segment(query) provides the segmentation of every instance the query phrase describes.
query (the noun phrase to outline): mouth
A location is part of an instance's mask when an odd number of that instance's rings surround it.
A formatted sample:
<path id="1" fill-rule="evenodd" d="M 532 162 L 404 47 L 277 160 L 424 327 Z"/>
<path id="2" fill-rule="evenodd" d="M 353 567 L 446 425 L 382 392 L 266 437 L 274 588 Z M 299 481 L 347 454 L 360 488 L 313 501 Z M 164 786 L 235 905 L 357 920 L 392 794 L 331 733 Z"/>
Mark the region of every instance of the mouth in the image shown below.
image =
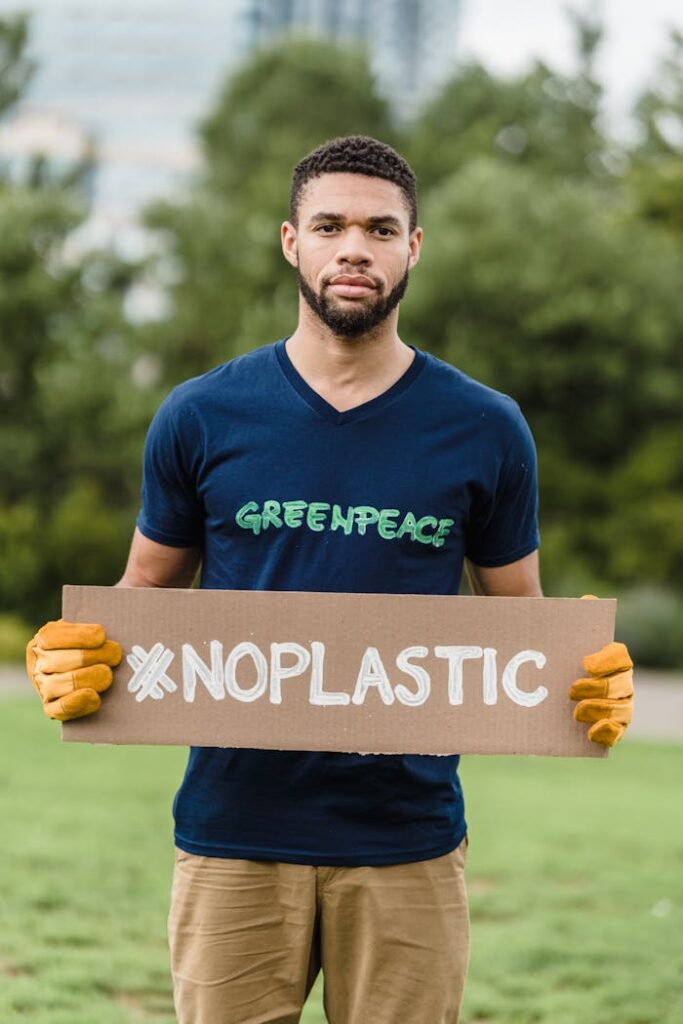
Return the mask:
<path id="1" fill-rule="evenodd" d="M 329 286 L 334 293 L 343 297 L 351 298 L 364 296 L 375 290 L 373 283 L 367 277 L 346 275 L 334 279 Z"/>

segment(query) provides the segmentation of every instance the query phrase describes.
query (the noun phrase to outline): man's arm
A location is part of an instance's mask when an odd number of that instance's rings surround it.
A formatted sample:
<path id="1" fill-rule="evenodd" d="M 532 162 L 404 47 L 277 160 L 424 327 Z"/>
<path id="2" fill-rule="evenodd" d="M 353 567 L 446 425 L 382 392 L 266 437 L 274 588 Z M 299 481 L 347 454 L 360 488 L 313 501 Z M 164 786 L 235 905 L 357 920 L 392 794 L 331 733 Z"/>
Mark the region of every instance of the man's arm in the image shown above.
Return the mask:
<path id="1" fill-rule="evenodd" d="M 513 597 L 543 597 L 539 573 L 539 562 L 537 550 L 523 558 L 500 567 L 484 567 L 475 565 L 467 559 L 465 563 L 465 570 L 471 590 L 474 595 Z"/>
<path id="2" fill-rule="evenodd" d="M 136 527 L 133 537 L 127 564 L 123 576 L 115 586 L 124 587 L 187 588 L 191 587 L 201 561 L 202 550 L 197 547 L 173 547 L 155 542 L 146 537 Z"/>

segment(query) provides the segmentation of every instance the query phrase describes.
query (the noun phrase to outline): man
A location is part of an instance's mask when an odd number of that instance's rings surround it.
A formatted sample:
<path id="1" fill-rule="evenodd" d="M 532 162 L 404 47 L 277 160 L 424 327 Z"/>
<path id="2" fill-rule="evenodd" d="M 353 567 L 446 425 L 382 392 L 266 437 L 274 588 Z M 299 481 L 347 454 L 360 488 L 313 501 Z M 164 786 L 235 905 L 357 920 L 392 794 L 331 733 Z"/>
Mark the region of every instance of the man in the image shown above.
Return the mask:
<path id="1" fill-rule="evenodd" d="M 396 151 L 371 138 L 354 136 L 331 141 L 306 156 L 293 171 L 289 218 L 281 229 L 283 254 L 296 272 L 300 295 L 298 324 L 292 335 L 242 356 L 176 388 L 157 411 L 146 442 L 142 506 L 121 586 L 190 587 L 200 563 L 205 588 L 457 594 L 464 559 L 474 588 L 485 595 L 540 596 L 535 455 L 531 434 L 515 402 L 398 338 L 398 308 L 422 245 L 413 172 Z M 176 1005 L 180 1024 L 295 1022 L 321 965 L 326 1013 L 331 1024 L 452 1024 L 458 1021 L 469 954 L 469 920 L 464 879 L 467 839 L 457 757 L 401 756 L 195 748 L 174 804 L 176 857 L 169 930 Z M 58 622 L 43 628 L 29 645 L 28 669 L 52 718 L 68 718 L 96 711 L 121 652 L 99 627 Z M 621 737 L 631 715 L 630 660 L 622 645 L 610 645 L 575 691 L 581 720 L 591 722 L 590 739 L 611 744 Z"/>

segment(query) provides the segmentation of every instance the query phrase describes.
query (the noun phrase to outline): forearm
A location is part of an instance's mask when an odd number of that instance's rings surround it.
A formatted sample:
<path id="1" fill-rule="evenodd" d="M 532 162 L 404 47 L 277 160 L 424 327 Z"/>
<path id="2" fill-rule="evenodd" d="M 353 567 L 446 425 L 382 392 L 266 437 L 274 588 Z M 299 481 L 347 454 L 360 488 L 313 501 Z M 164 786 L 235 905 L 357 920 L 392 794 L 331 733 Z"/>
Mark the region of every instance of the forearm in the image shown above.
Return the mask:
<path id="1" fill-rule="evenodd" d="M 477 566 L 468 561 L 465 562 L 465 570 L 472 593 L 478 596 L 531 597 L 542 597 L 543 593 L 539 573 L 538 551 L 534 551 L 529 555 L 513 563 L 503 566 L 490 568 Z"/>
<path id="2" fill-rule="evenodd" d="M 126 568 L 122 577 L 115 585 L 116 587 L 177 588 L 191 588 L 201 562 L 201 550 L 197 548 L 180 548 L 159 544 L 147 538 L 136 529 L 133 538 Z"/>

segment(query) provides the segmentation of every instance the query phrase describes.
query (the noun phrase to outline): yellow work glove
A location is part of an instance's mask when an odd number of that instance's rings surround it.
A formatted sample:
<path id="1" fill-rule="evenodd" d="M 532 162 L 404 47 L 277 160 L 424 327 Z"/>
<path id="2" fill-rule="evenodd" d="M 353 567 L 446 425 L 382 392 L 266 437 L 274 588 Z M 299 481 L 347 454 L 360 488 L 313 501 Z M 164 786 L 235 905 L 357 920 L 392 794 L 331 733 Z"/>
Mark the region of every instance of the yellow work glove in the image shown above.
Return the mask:
<path id="1" fill-rule="evenodd" d="M 612 746 L 622 738 L 632 718 L 634 689 L 633 684 L 633 663 L 627 648 L 623 643 L 611 642 L 599 651 L 583 658 L 583 666 L 588 677 L 576 680 L 569 689 L 569 698 L 579 701 L 572 714 L 576 721 L 593 723 L 587 733 L 588 739 L 606 746 Z M 585 599 L 595 599 L 593 595 L 585 595 Z"/>
<path id="2" fill-rule="evenodd" d="M 71 623 L 60 619 L 45 624 L 29 642 L 26 649 L 26 665 L 29 678 L 38 692 L 48 717 L 62 721 L 87 715 L 97 710 L 101 705 L 100 693 L 110 686 L 113 678 L 112 667 L 118 665 L 123 655 L 119 643 L 106 639 L 105 629 L 99 624 Z"/>

